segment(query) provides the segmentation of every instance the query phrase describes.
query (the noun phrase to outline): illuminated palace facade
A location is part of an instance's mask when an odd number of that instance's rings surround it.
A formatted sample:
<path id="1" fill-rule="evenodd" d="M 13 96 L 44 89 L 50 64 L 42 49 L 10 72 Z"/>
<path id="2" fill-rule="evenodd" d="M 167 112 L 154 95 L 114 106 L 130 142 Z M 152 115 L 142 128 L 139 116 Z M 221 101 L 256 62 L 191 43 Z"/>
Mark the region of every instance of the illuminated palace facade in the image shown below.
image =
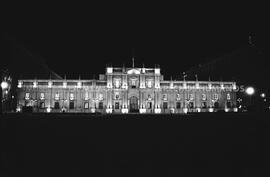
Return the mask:
<path id="1" fill-rule="evenodd" d="M 126 68 L 106 67 L 106 74 L 100 74 L 99 79 L 87 80 L 71 80 L 67 79 L 59 80 L 54 80 L 50 79 L 46 80 L 19 80 L 17 88 L 17 111 L 21 111 L 23 107 L 32 107 L 33 112 L 80 112 L 121 113 L 130 113 L 134 112 L 141 113 L 177 113 L 200 112 L 215 112 L 221 110 L 228 112 L 237 111 L 236 104 L 236 83 L 234 82 L 193 81 L 179 80 L 164 80 L 159 68 L 138 68 L 136 67 Z"/>

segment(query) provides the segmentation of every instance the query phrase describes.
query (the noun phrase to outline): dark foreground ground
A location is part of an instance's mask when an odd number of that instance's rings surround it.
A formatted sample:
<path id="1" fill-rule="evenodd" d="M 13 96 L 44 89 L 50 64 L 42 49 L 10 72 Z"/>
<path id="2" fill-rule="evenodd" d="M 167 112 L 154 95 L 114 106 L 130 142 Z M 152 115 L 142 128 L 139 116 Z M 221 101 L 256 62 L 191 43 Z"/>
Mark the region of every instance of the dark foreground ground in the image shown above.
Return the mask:
<path id="1" fill-rule="evenodd" d="M 105 116 L 79 115 L 30 115 L 16 114 L 6 115 L 1 118 L 1 169 L 0 176 L 90 176 L 97 177 L 101 176 L 136 177 L 165 176 L 163 177 L 191 176 L 268 176 L 269 164 L 269 114 L 221 114 L 209 113 L 211 114 L 187 115 L 179 115 L 175 116 L 167 115 L 109 115 Z"/>

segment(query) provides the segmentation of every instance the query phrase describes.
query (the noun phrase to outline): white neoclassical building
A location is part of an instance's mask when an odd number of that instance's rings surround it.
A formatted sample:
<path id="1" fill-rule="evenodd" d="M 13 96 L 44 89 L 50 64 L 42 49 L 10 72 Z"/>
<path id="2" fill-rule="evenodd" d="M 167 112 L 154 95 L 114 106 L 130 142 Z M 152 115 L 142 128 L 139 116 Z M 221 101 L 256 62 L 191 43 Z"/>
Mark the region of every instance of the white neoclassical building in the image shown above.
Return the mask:
<path id="1" fill-rule="evenodd" d="M 99 80 L 70 80 L 66 79 L 60 80 L 40 80 L 36 79 L 30 80 L 18 80 L 17 96 L 17 110 L 21 111 L 23 107 L 31 107 L 34 112 L 90 112 L 113 113 L 130 113 L 134 112 L 141 113 L 176 113 L 199 112 L 214 112 L 219 110 L 223 110 L 227 112 L 232 111 L 237 111 L 236 104 L 236 82 L 195 81 L 177 80 L 164 80 L 159 67 L 154 68 L 136 67 L 124 68 L 126 67 L 106 67 L 106 73 L 99 75 Z"/>

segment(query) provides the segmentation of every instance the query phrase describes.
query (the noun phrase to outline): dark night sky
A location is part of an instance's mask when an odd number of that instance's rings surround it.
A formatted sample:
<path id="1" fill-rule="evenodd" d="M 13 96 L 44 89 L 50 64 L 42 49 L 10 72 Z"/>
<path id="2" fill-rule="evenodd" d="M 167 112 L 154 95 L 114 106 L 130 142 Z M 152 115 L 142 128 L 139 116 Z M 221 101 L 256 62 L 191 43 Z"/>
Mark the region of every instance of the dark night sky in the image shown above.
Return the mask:
<path id="1" fill-rule="evenodd" d="M 62 76 L 67 72 L 69 77 L 77 78 L 79 74 L 83 78 L 92 78 L 93 74 L 97 75 L 104 72 L 107 63 L 111 63 L 115 66 L 122 66 L 124 62 L 126 66 L 131 66 L 131 60 L 133 53 L 135 56 L 135 65 L 140 67 L 142 63 L 149 67 L 153 67 L 155 63 L 160 65 L 163 74 L 176 76 L 191 67 L 211 60 L 216 57 L 239 48 L 248 43 L 248 35 L 252 34 L 254 42 L 266 52 L 268 48 L 266 41 L 265 16 L 265 10 L 250 4 L 248 7 L 243 4 L 233 5 L 221 4 L 196 4 L 197 6 L 192 5 L 178 4 L 168 6 L 163 4 L 133 4 L 126 4 L 122 7 L 123 4 L 108 4 L 100 6 L 88 5 L 76 7 L 72 5 L 49 8 L 39 4 L 37 8 L 19 8 L 13 9 L 7 13 L 4 22 L 4 35 L 7 44 L 10 38 L 15 39 L 12 43 L 17 43 L 23 46 L 33 54 L 44 59 L 50 68 Z"/>

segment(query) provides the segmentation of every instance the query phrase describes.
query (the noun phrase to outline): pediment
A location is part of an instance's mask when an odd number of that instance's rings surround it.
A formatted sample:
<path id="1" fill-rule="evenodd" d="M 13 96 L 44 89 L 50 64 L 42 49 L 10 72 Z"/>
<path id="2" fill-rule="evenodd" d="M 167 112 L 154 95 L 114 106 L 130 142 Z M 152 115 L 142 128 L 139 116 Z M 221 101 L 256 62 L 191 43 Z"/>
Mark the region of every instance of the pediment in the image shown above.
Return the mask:
<path id="1" fill-rule="evenodd" d="M 131 69 L 127 71 L 127 74 L 140 74 L 140 71 L 137 69 Z"/>

